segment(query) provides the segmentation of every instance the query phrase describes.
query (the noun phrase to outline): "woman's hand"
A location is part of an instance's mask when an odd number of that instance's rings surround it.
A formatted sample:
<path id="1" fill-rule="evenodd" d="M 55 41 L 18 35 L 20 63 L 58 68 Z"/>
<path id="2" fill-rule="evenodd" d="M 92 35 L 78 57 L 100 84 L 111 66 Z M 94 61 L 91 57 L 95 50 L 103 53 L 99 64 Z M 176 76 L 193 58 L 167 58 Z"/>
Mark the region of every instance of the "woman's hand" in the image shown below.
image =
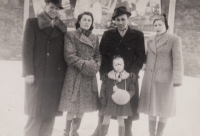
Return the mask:
<path id="1" fill-rule="evenodd" d="M 86 76 L 95 76 L 96 74 L 99 70 L 101 62 L 98 61 L 97 63 L 94 59 L 89 59 L 91 60 L 85 60 L 85 62 L 82 68 L 81 73 L 82 74 Z"/>
<path id="2" fill-rule="evenodd" d="M 35 79 L 34 75 L 27 75 L 25 78 L 25 82 L 28 84 L 33 84 Z"/>

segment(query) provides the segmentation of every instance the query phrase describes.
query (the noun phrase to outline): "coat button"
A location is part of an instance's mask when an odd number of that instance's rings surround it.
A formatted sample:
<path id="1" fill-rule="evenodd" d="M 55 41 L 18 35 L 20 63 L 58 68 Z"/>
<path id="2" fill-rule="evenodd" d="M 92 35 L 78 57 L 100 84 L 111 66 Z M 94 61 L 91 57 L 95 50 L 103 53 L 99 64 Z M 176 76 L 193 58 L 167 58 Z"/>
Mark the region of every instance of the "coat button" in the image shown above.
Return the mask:
<path id="1" fill-rule="evenodd" d="M 48 56 L 51 54 L 47 53 L 47 57 Z"/>
<path id="2" fill-rule="evenodd" d="M 50 41 L 47 41 L 47 43 L 50 43 Z"/>

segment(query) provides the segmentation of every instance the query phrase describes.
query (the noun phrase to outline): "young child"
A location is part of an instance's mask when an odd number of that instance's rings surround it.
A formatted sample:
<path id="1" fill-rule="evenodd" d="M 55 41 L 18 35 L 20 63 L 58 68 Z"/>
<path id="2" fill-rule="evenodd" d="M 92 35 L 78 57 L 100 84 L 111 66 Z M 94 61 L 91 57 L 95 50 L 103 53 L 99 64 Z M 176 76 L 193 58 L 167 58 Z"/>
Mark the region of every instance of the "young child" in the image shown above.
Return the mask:
<path id="1" fill-rule="evenodd" d="M 122 57 L 118 56 L 114 56 L 113 61 L 113 70 L 103 76 L 101 90 L 100 94 L 100 98 L 102 106 L 100 113 L 104 118 L 102 123 L 100 126 L 100 135 L 102 136 L 106 136 L 107 134 L 110 121 L 111 117 L 117 117 L 118 125 L 119 123 L 118 134 L 120 136 L 124 136 L 125 130 L 124 123 L 124 119 L 128 116 L 132 116 L 132 112 L 129 100 L 132 98 L 135 92 L 134 82 L 136 81 L 136 78 L 134 74 L 127 73 L 124 69 L 124 61 Z M 126 95 L 127 91 L 129 96 Z M 118 95 L 115 94 L 119 93 L 118 94 Z"/>

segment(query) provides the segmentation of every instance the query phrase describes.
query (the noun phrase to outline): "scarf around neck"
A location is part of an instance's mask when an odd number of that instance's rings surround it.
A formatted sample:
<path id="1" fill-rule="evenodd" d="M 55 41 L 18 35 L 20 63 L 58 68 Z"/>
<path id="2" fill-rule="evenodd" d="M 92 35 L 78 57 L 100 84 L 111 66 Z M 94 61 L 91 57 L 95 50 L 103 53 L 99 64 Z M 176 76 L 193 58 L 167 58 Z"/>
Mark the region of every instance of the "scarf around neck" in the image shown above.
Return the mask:
<path id="1" fill-rule="evenodd" d="M 89 35 L 93 32 L 90 30 L 86 30 L 79 28 L 83 34 L 87 37 L 89 37 Z"/>

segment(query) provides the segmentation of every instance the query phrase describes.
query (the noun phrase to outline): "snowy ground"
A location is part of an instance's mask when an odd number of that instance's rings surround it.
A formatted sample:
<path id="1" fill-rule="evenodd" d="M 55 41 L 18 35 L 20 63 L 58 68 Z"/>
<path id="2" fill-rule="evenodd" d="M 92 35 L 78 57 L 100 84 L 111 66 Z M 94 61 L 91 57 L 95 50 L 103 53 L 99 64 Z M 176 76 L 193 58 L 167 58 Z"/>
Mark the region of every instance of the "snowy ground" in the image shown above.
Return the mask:
<path id="1" fill-rule="evenodd" d="M 23 112 L 24 94 L 24 80 L 21 76 L 21 61 L 0 61 L 0 136 L 23 136 L 23 128 L 26 121 L 26 117 Z M 200 136 L 200 78 L 186 77 L 185 75 L 184 80 L 184 85 L 176 90 L 177 92 L 177 116 L 170 119 L 167 125 L 164 136 Z M 80 136 L 90 136 L 94 130 L 97 124 L 98 119 L 97 116 L 97 111 L 92 113 L 88 113 L 84 116 L 79 132 Z M 148 123 L 147 119 L 148 119 L 146 115 L 140 114 L 140 120 L 133 123 L 132 132 L 133 130 L 133 136 L 148 136 Z M 54 128 L 53 136 L 62 136 L 62 131 L 65 126 L 65 113 L 64 116 L 57 118 Z M 117 122 L 113 119 L 110 124 L 108 136 L 117 136 Z M 141 80 L 144 72 L 140 72 L 140 83 L 141 85 Z M 100 80 L 98 83 L 100 84 Z"/>

